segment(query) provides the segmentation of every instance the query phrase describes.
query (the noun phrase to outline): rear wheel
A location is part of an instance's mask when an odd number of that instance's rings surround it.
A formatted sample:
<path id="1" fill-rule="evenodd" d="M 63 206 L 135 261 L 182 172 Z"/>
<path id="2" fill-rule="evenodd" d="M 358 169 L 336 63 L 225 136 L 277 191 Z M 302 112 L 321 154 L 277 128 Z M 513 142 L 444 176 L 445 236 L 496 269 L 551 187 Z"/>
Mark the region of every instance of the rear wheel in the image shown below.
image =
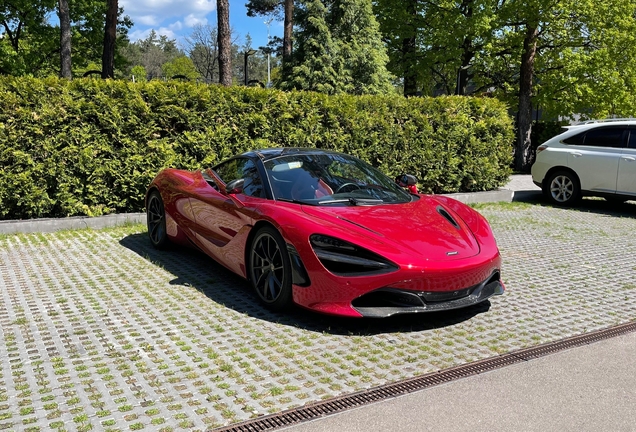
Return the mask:
<path id="1" fill-rule="evenodd" d="M 153 191 L 148 198 L 147 211 L 147 225 L 149 238 L 153 246 L 158 249 L 165 247 L 168 242 L 166 227 L 165 211 L 163 202 L 160 193 L 157 191 Z"/>
<path id="2" fill-rule="evenodd" d="M 292 303 L 291 270 L 291 266 L 285 243 L 282 237 L 276 229 L 267 226 L 258 230 L 251 244 L 249 255 L 249 275 L 253 286 L 260 300 L 270 309 L 276 311 L 281 311 L 289 308 Z"/>
<path id="3" fill-rule="evenodd" d="M 581 197 L 581 191 L 578 178 L 571 171 L 557 171 L 550 176 L 544 186 L 544 193 L 551 202 L 557 205 L 564 206 L 572 206 L 577 204 Z"/>

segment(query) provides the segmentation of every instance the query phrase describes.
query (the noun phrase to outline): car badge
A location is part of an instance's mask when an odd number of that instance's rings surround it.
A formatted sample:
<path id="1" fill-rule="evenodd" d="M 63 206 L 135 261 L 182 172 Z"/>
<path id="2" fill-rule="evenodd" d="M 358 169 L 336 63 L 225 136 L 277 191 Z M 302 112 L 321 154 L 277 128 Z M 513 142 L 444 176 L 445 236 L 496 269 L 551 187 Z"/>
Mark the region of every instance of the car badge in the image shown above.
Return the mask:
<path id="1" fill-rule="evenodd" d="M 448 251 L 450 252 L 446 252 L 447 257 L 448 256 L 451 256 L 458 255 L 458 251 Z"/>

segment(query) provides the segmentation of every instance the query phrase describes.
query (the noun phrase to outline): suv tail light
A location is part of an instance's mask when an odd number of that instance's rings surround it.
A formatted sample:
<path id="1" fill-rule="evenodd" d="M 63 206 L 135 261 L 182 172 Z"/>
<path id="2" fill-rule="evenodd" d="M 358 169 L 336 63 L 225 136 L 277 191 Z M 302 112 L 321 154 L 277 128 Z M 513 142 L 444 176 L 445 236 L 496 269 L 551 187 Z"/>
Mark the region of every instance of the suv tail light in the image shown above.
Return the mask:
<path id="1" fill-rule="evenodd" d="M 536 154 L 538 154 L 549 147 L 547 146 L 549 145 L 543 144 L 539 146 L 538 146 L 536 150 Z"/>

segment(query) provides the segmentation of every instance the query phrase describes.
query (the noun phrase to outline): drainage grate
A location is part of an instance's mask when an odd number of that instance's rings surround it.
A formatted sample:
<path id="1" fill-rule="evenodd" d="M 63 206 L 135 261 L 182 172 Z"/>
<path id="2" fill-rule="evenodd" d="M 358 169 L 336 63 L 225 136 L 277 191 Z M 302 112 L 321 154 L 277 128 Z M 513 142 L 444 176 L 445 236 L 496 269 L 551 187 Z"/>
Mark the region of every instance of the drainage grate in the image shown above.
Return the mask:
<path id="1" fill-rule="evenodd" d="M 343 411 L 360 406 L 424 389 L 448 382 L 537 358 L 560 351 L 584 345 L 636 331 L 636 322 L 631 322 L 613 327 L 567 338 L 558 341 L 516 351 L 495 357 L 486 359 L 386 385 L 312 404 L 218 429 L 217 432 L 243 432 L 268 431 Z"/>

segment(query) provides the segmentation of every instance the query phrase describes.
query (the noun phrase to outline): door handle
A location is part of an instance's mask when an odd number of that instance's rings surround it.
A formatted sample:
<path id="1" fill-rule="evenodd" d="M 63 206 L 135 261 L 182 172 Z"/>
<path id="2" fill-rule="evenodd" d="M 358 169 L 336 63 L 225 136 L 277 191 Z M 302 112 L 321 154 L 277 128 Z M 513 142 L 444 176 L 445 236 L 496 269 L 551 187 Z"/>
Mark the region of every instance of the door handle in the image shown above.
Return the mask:
<path id="1" fill-rule="evenodd" d="M 572 156 L 577 157 L 579 157 L 583 155 L 583 154 L 578 152 L 574 152 L 570 154 L 572 154 Z"/>
<path id="2" fill-rule="evenodd" d="M 623 161 L 624 160 L 631 161 L 636 161 L 636 158 L 631 156 L 622 156 Z"/>

